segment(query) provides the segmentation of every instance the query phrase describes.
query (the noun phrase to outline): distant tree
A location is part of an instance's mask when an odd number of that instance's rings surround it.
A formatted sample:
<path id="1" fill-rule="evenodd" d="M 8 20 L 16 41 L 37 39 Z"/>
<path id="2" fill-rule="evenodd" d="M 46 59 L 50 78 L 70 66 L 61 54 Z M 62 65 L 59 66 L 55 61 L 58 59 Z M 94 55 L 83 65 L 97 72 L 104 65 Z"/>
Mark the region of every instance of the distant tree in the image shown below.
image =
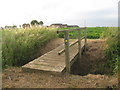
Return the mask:
<path id="1" fill-rule="evenodd" d="M 20 28 L 23 26 L 19 25 Z"/>
<path id="2" fill-rule="evenodd" d="M 15 25 L 11 26 L 14 28 L 17 28 L 17 26 Z"/>
<path id="3" fill-rule="evenodd" d="M 39 22 L 36 20 L 32 20 L 31 23 L 31 25 L 39 25 Z"/>
<path id="4" fill-rule="evenodd" d="M 40 20 L 39 25 L 43 25 L 44 24 L 42 20 L 41 22 Z"/>

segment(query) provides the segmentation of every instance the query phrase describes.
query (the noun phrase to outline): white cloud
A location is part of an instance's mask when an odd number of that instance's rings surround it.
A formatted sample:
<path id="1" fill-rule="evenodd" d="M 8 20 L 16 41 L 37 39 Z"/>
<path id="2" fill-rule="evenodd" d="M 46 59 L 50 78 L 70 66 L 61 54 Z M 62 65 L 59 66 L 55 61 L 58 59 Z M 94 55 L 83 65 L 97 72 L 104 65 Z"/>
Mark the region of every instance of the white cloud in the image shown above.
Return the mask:
<path id="1" fill-rule="evenodd" d="M 1 0 L 0 3 L 1 3 L 0 8 L 1 13 L 0 16 L 0 26 L 8 25 L 12 25 L 14 24 L 19 25 L 24 23 L 28 23 L 32 20 L 34 19 L 41 20 L 46 24 L 57 23 L 62 22 L 60 23 L 77 24 L 82 25 L 83 22 L 84 24 L 84 20 L 88 18 L 88 20 L 95 20 L 92 18 L 94 18 L 93 16 L 97 15 L 97 17 L 106 17 L 102 19 L 104 19 L 102 24 L 104 25 L 104 20 L 108 18 L 112 21 L 112 19 L 116 18 L 117 10 L 117 4 L 119 0 Z M 112 13 L 106 14 L 106 13 L 110 11 L 111 8 L 115 10 L 114 14 L 110 15 Z M 98 12 L 105 9 L 109 9 L 109 11 L 101 12 L 100 13 Z M 94 21 L 92 21 L 91 25 L 96 25 L 96 20 Z M 113 23 L 117 23 L 115 22 L 110 22 Z"/>

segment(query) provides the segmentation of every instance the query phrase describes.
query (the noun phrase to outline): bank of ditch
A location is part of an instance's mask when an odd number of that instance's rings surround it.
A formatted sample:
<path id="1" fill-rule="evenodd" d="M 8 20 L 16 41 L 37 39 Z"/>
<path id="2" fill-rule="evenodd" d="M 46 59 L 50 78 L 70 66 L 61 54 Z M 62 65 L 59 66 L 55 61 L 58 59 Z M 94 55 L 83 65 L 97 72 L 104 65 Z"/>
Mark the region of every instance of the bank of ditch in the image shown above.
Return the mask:
<path id="1" fill-rule="evenodd" d="M 105 56 L 104 50 L 105 48 L 104 49 L 105 45 L 105 41 L 101 39 L 93 40 L 95 39 L 89 39 L 88 42 L 87 47 L 87 51 L 82 53 L 82 57 L 81 59 L 77 59 L 77 61 L 72 65 L 71 69 L 72 69 L 71 73 L 77 75 L 81 75 L 83 76 L 89 74 L 97 74 L 106 75 L 104 74 L 110 75 L 112 73 L 112 69 L 107 66 L 108 61 L 106 57 Z"/>

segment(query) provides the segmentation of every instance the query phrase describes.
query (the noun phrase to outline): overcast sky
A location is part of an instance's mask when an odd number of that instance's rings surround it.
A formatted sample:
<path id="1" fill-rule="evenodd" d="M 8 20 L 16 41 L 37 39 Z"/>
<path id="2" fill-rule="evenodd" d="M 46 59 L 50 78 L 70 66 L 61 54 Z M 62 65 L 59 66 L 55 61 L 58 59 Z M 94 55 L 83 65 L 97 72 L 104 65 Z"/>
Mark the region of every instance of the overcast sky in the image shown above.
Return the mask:
<path id="1" fill-rule="evenodd" d="M 24 23 L 30 23 L 30 21 L 35 19 L 39 21 L 41 21 L 41 19 L 44 23 L 44 25 L 49 25 L 53 23 L 57 23 L 72 24 L 76 24 L 80 26 L 84 26 L 84 22 L 86 19 L 86 25 L 89 26 L 117 26 L 118 10 L 118 1 L 120 0 L 0 0 L 0 28 L 1 26 L 10 25 L 21 25 Z"/>

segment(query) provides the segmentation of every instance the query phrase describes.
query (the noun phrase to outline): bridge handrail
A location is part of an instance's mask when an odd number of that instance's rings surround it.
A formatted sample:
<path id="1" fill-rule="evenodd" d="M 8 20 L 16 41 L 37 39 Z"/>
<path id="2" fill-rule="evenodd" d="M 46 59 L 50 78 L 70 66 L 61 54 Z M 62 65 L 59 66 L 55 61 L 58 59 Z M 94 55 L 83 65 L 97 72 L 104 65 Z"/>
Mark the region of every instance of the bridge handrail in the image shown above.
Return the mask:
<path id="1" fill-rule="evenodd" d="M 82 27 L 84 28 L 72 29 L 60 30 L 57 31 L 57 33 L 66 32 L 67 31 L 68 32 L 73 31 L 77 31 L 82 29 L 86 29 L 86 27 Z"/>
<path id="2" fill-rule="evenodd" d="M 77 42 L 78 44 L 78 53 L 79 51 L 78 56 L 80 60 L 81 58 L 81 40 L 84 39 L 85 39 L 85 48 L 86 50 L 87 37 L 86 33 L 87 35 L 86 27 L 82 27 L 84 28 L 72 29 L 62 30 L 58 30 L 57 33 L 61 33 L 61 32 L 65 34 L 64 41 L 65 45 L 65 49 L 63 49 L 57 53 L 59 54 L 59 55 L 63 53 L 64 51 L 65 53 L 65 58 L 66 70 L 69 74 L 70 72 L 70 60 L 69 51 L 69 47 L 70 47 L 76 44 Z M 69 45 L 69 32 L 71 31 L 78 31 L 78 40 L 73 43 Z M 81 37 L 81 30 L 84 29 L 85 29 L 84 33 L 84 37 Z"/>
<path id="3" fill-rule="evenodd" d="M 68 46 L 71 47 L 77 43 L 78 43 L 78 40 L 75 41 Z M 59 51 L 58 54 L 59 55 L 60 55 L 65 52 L 65 49 L 63 49 Z M 85 37 L 84 35 L 81 39 L 81 40 L 85 39 Z"/>

